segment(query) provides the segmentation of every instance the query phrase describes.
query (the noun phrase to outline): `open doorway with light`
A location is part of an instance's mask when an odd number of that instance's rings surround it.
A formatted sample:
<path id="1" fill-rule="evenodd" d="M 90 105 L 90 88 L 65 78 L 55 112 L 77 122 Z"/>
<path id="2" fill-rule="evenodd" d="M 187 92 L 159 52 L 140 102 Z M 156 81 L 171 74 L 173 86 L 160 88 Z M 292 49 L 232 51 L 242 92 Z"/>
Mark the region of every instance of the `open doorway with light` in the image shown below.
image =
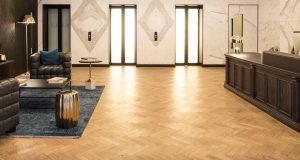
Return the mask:
<path id="1" fill-rule="evenodd" d="M 201 6 L 195 6 L 184 5 L 180 6 L 176 6 L 176 65 L 201 65 L 203 61 L 203 7 Z"/>
<path id="2" fill-rule="evenodd" d="M 110 64 L 136 64 L 136 6 L 130 5 L 111 5 L 110 8 Z"/>

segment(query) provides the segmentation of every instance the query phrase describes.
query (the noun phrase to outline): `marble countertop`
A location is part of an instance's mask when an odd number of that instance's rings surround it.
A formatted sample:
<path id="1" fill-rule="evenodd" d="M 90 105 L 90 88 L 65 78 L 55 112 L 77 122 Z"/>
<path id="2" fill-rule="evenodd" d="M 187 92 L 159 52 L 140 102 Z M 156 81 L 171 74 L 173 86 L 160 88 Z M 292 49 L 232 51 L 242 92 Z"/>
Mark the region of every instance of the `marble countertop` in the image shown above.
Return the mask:
<path id="1" fill-rule="evenodd" d="M 235 58 L 237 59 L 246 61 L 259 64 L 262 64 L 262 54 L 253 52 L 249 52 L 245 53 L 241 53 L 239 54 L 233 53 L 228 53 L 224 55 L 227 57 Z"/>

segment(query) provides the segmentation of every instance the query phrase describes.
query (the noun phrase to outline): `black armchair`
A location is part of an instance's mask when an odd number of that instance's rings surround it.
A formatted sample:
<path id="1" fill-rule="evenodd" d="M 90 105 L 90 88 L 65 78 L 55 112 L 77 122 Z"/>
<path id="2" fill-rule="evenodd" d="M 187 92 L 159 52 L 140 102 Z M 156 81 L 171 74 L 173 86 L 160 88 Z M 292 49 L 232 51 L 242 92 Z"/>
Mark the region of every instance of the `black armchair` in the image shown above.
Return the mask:
<path id="1" fill-rule="evenodd" d="M 58 65 L 42 65 L 41 62 L 40 58 L 40 54 L 39 52 L 30 56 L 31 69 L 30 70 L 30 78 L 33 79 L 46 79 L 56 77 L 64 77 L 71 78 L 71 53 L 60 53 L 60 64 Z"/>
<path id="2" fill-rule="evenodd" d="M 14 132 L 19 122 L 19 82 L 15 79 L 8 79 L 4 80 L 1 80 L 0 83 L 0 133 L 7 132 L 7 133 Z"/>

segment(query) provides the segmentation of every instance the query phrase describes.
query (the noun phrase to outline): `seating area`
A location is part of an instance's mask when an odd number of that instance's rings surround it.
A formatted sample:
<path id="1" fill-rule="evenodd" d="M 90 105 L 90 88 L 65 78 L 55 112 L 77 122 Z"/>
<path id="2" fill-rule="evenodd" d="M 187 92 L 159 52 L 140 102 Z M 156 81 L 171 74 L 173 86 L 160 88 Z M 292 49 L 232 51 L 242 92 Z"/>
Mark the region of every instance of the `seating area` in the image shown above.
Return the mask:
<path id="1" fill-rule="evenodd" d="M 300 3 L 296 0 L 211 0 L 207 1 L 197 0 L 190 1 L 172 0 L 124 0 L 120 1 L 108 0 L 70 0 L 66 1 L 48 0 L 0 0 L 0 155 L 0 160 L 165 160 L 300 160 L 300 23 L 299 19 Z"/>
<path id="2" fill-rule="evenodd" d="M 17 80 L 15 79 L 6 79 L 0 81 L 0 132 L 5 132 L 10 133 L 15 131 L 16 127 L 19 123 L 19 92 L 18 87 L 19 89 L 19 84 Z"/>
<path id="3" fill-rule="evenodd" d="M 41 64 L 41 57 L 39 52 L 37 52 L 30 56 L 30 62 L 31 66 L 30 73 L 30 78 L 33 79 L 47 79 L 55 77 L 66 77 L 71 78 L 71 53 L 60 53 L 59 58 L 59 64 L 53 65 L 47 65 Z"/>

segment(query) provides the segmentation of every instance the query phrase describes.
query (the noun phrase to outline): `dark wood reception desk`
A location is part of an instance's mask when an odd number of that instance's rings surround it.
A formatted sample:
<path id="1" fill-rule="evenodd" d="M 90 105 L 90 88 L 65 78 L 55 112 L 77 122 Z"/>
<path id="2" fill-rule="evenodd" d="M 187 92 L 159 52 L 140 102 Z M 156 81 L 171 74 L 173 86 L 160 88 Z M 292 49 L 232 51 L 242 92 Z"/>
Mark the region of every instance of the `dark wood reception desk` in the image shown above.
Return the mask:
<path id="1" fill-rule="evenodd" d="M 226 76 L 225 87 L 255 105 L 259 108 L 280 121 L 299 132 L 300 132 L 300 67 L 297 68 L 300 63 L 300 57 L 296 56 L 285 55 L 281 53 L 278 54 L 270 52 L 266 52 L 262 54 L 254 53 L 230 54 L 226 54 Z"/>

